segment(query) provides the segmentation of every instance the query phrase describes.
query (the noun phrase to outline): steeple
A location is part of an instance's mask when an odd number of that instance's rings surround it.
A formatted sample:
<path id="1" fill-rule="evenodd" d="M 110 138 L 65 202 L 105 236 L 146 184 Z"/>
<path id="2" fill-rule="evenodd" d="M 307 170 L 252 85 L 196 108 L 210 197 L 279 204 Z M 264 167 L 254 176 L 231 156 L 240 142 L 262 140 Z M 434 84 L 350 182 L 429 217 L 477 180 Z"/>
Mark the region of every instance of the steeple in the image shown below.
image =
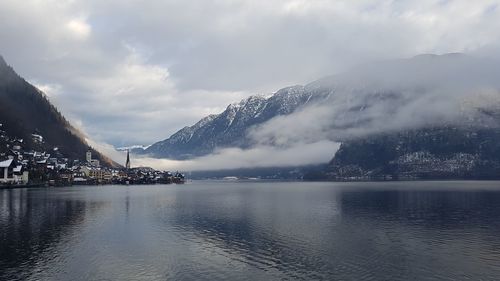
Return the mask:
<path id="1" fill-rule="evenodd" d="M 92 161 L 92 151 L 90 149 L 89 147 L 89 149 L 86 153 L 86 160 L 89 165 Z"/>
<path id="2" fill-rule="evenodd" d="M 130 169 L 130 162 L 129 151 L 127 148 L 127 155 L 126 164 L 126 168 L 127 170 Z"/>

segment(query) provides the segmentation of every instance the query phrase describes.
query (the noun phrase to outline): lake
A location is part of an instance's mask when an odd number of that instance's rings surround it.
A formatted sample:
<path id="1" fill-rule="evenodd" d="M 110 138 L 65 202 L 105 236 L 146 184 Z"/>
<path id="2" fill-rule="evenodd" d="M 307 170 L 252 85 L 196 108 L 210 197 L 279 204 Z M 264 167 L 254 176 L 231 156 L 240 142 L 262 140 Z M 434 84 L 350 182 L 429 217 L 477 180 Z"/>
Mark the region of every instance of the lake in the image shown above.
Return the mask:
<path id="1" fill-rule="evenodd" d="M 254 182 L 193 181 L 183 185 L 117 186 L 80 186 L 59 188 L 20 189 L 0 190 L 0 280 L 500 280 L 500 182 L 459 181 L 455 182 L 389 182 L 365 183 Z"/>

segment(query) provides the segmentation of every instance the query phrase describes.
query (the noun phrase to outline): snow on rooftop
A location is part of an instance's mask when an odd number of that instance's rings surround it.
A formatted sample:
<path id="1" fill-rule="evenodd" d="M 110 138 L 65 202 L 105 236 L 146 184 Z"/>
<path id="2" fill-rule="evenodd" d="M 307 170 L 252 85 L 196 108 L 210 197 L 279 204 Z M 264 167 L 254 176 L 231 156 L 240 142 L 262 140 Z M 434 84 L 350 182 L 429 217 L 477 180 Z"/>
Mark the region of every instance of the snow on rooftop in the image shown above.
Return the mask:
<path id="1" fill-rule="evenodd" d="M 7 159 L 9 160 L 1 161 L 0 164 L 0 168 L 6 168 L 10 166 L 13 160 L 14 159 Z"/>

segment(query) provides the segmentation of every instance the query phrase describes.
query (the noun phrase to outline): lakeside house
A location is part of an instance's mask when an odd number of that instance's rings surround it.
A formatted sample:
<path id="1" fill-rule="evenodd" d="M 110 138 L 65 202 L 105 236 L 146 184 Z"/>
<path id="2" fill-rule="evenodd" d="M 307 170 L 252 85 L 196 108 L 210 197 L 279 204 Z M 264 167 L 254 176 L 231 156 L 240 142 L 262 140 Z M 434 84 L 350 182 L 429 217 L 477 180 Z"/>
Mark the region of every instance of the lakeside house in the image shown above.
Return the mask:
<path id="1" fill-rule="evenodd" d="M 29 172 L 23 169 L 23 165 L 17 165 L 14 159 L 8 159 L 0 162 L 0 183 L 5 184 L 13 185 L 20 184 L 27 184 L 29 181 Z"/>
<path id="2" fill-rule="evenodd" d="M 21 139 L 10 136 L 4 131 L 0 122 L 0 186 L 23 185 L 52 185 L 61 186 L 89 184 L 144 184 L 167 183 L 184 183 L 184 176 L 179 173 L 173 174 L 167 171 L 159 171 L 146 167 L 131 168 L 130 156 L 127 151 L 127 160 L 124 168 L 111 168 L 102 166 L 98 159 L 93 159 L 90 148 L 82 157 L 83 160 L 66 158 L 57 147 L 46 149 L 43 136 L 33 132 L 31 141 L 36 145 L 27 150 L 25 142 Z"/>

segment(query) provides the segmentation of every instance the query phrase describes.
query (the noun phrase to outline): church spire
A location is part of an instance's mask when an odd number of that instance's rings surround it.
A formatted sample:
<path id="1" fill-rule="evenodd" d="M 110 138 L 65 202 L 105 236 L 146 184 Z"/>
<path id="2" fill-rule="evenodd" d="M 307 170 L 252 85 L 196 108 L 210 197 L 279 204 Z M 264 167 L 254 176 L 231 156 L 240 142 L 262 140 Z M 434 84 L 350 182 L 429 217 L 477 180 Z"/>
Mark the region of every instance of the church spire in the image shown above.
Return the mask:
<path id="1" fill-rule="evenodd" d="M 129 151 L 127 148 L 127 154 L 126 165 L 126 169 L 130 169 L 130 162 Z"/>

